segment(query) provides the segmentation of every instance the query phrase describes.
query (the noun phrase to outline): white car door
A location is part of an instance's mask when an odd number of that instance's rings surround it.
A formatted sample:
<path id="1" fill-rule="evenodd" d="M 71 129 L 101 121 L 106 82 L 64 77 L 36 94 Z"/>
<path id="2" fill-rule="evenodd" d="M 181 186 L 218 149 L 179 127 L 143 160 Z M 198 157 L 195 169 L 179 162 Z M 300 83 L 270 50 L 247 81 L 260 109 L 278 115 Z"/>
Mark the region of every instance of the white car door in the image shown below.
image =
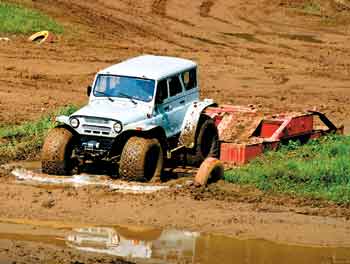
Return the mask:
<path id="1" fill-rule="evenodd" d="M 182 83 L 179 75 L 177 75 L 172 77 L 168 78 L 169 96 L 169 113 L 171 121 L 171 125 L 172 135 L 175 135 L 180 133 L 181 132 L 181 128 L 185 113 L 186 109 L 186 97 L 184 93 Z"/>
<path id="2" fill-rule="evenodd" d="M 162 80 L 158 81 L 157 86 L 156 98 L 155 103 L 155 108 L 156 116 L 155 114 L 154 124 L 156 125 L 160 125 L 165 131 L 167 137 L 169 137 L 173 135 L 173 126 L 171 116 L 171 101 L 169 97 L 169 94 L 168 83 L 167 79 Z"/>

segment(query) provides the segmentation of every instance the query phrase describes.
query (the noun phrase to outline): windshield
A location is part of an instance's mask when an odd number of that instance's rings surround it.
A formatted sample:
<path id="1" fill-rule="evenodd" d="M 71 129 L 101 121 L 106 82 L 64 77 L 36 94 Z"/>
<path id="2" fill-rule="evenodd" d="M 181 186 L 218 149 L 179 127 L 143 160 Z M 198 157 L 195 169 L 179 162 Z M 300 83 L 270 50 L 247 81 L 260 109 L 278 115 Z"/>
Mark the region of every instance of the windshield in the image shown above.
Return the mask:
<path id="1" fill-rule="evenodd" d="M 119 76 L 109 75 L 99 75 L 96 81 L 94 91 L 94 96 L 99 97 L 114 97 L 127 98 L 150 102 L 153 98 L 155 84 L 155 80 L 144 79 L 132 77 Z"/>

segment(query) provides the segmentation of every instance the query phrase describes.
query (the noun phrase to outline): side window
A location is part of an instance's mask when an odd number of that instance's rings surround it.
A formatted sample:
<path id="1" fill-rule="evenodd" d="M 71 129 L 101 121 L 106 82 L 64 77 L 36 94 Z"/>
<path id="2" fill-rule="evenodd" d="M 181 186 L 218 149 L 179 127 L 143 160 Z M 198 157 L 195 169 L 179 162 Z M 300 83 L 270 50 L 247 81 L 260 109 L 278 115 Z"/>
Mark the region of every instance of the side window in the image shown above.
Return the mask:
<path id="1" fill-rule="evenodd" d="M 178 76 L 173 76 L 175 77 L 171 77 L 169 83 L 170 96 L 174 96 L 182 92 L 182 86 L 180 80 Z"/>
<path id="2" fill-rule="evenodd" d="M 186 90 L 189 90 L 195 88 L 197 85 L 197 77 L 196 70 L 195 68 L 188 71 L 182 73 L 181 76 Z"/>
<path id="3" fill-rule="evenodd" d="M 167 84 L 167 80 L 162 80 L 158 82 L 157 89 L 157 101 L 160 102 L 161 102 L 168 98 L 168 91 Z"/>

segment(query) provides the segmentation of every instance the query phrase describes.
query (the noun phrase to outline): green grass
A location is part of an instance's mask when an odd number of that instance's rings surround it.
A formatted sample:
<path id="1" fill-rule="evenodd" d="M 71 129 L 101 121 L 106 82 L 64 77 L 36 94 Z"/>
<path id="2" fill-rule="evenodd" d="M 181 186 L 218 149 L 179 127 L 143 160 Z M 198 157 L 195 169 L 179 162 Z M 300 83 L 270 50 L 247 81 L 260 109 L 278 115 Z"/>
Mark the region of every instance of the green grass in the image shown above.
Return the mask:
<path id="1" fill-rule="evenodd" d="M 50 114 L 46 115 L 42 117 L 38 120 L 33 122 L 27 122 L 19 126 L 5 127 L 0 127 L 0 160 L 24 159 L 35 156 L 39 151 L 42 145 L 44 138 L 49 130 L 55 126 L 55 117 L 58 115 L 69 115 L 78 109 L 74 106 L 67 106 L 56 111 Z"/>
<path id="2" fill-rule="evenodd" d="M 301 146 L 295 142 L 283 147 L 278 152 L 269 152 L 262 157 L 257 159 L 246 166 L 229 171 L 225 175 L 225 179 L 230 182 L 245 185 L 251 185 L 263 191 L 269 192 L 286 193 L 306 197 L 325 199 L 341 203 L 350 203 L 350 137 L 332 135 L 313 141 Z"/>
<path id="3" fill-rule="evenodd" d="M 321 7 L 319 3 L 311 1 L 305 3 L 302 8 L 303 12 L 308 13 L 306 14 L 317 15 L 321 15 L 322 13 Z"/>
<path id="4" fill-rule="evenodd" d="M 11 33 L 30 33 L 39 31 L 46 30 L 56 33 L 63 33 L 64 30 L 62 26 L 57 23 L 52 19 L 46 15 L 34 10 L 19 6 L 20 5 L 11 4 L 0 1 L 0 32 Z"/>

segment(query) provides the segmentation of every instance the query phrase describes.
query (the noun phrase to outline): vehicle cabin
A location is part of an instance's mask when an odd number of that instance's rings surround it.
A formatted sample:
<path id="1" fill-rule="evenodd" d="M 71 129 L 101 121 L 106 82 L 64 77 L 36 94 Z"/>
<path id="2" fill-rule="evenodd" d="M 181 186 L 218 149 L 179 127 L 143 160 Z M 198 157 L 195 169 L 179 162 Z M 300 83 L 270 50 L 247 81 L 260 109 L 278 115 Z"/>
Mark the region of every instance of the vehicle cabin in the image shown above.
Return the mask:
<path id="1" fill-rule="evenodd" d="M 199 99 L 197 75 L 197 64 L 189 60 L 173 57 L 145 55 L 130 59 L 102 70 L 97 75 L 93 86 L 94 88 L 90 98 L 92 100 L 108 95 L 112 98 L 119 95 L 127 97 L 131 97 L 135 100 L 147 103 L 154 102 L 158 104 L 165 104 L 176 101 L 182 105 Z M 176 105 L 169 105 L 169 108 L 176 107 Z M 110 95 L 107 91 L 113 91 Z"/>

